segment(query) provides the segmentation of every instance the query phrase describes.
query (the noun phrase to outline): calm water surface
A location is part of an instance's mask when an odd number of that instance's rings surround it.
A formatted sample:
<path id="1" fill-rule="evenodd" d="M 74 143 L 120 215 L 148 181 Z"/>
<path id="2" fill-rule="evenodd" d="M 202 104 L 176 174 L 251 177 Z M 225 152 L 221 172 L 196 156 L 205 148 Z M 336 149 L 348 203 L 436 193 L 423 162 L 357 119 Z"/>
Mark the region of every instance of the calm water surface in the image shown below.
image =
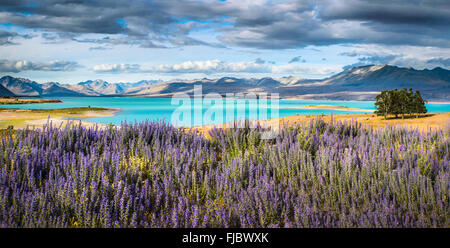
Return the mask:
<path id="1" fill-rule="evenodd" d="M 174 111 L 180 107 L 181 102 L 177 105 L 172 103 L 172 98 L 127 98 L 105 97 L 71 97 L 69 98 L 53 98 L 62 100 L 64 103 L 54 104 L 37 104 L 15 105 L 6 105 L 0 106 L 0 108 L 48 109 L 53 108 L 87 107 L 88 106 L 94 107 L 113 108 L 122 109 L 115 116 L 109 117 L 99 117 L 77 118 L 89 121 L 107 124 L 112 123 L 117 125 L 124 121 L 130 122 L 147 120 L 163 120 L 172 123 L 171 117 Z M 371 113 L 367 111 L 356 112 L 352 111 L 298 109 L 289 109 L 295 107 L 313 105 L 333 105 L 372 110 L 376 109 L 373 101 L 334 101 L 312 100 L 279 100 L 279 117 L 283 117 L 296 114 L 305 115 L 328 114 Z M 450 104 L 436 103 L 430 103 L 426 105 L 429 112 L 450 112 Z M 263 110 L 267 113 L 266 118 L 271 118 L 273 113 L 270 107 L 270 100 L 267 108 L 256 107 L 251 109 L 256 109 L 257 114 L 256 119 L 264 119 Z M 248 103 L 246 103 L 246 118 L 255 119 L 255 116 L 250 116 Z M 204 104 L 202 110 L 203 114 L 210 108 L 210 105 Z M 224 122 L 226 117 L 225 105 L 223 105 L 223 113 L 222 122 Z M 211 121 L 216 123 L 220 122 L 220 118 L 216 119 L 214 117 Z M 194 108 L 192 108 L 191 115 L 191 119 L 194 119 Z M 202 123 L 206 125 L 211 123 Z M 234 106 L 236 111 L 237 105 Z"/>

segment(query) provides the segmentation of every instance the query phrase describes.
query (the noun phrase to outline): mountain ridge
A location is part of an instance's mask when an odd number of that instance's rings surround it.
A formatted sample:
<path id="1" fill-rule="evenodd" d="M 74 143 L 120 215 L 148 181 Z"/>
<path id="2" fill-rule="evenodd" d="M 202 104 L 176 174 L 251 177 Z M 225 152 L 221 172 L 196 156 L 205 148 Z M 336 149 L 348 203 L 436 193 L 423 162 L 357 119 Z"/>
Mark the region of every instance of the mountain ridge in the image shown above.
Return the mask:
<path id="1" fill-rule="evenodd" d="M 413 68 L 400 67 L 389 65 L 365 65 L 367 66 L 351 67 L 325 79 L 306 79 L 292 76 L 279 78 L 266 77 L 260 78 L 240 78 L 228 76 L 216 79 L 172 80 L 168 81 L 154 80 L 143 80 L 133 83 L 110 83 L 101 79 L 89 80 L 75 84 L 64 84 L 56 82 L 50 82 L 42 84 L 27 79 L 8 76 L 0 77 L 0 84 L 15 95 L 26 96 L 52 96 L 56 97 L 73 96 L 119 96 L 142 97 L 170 97 L 177 93 L 193 94 L 193 85 L 201 85 L 203 94 L 216 93 L 223 95 L 227 93 L 279 93 L 281 98 L 296 99 L 361 100 L 373 100 L 378 91 L 399 88 L 412 88 L 420 91 L 424 97 L 430 100 L 450 100 L 450 70 L 439 67 L 432 69 L 417 70 Z"/>
<path id="2" fill-rule="evenodd" d="M 16 95 L 10 91 L 2 85 L 0 83 L 0 97 L 13 97 Z"/>

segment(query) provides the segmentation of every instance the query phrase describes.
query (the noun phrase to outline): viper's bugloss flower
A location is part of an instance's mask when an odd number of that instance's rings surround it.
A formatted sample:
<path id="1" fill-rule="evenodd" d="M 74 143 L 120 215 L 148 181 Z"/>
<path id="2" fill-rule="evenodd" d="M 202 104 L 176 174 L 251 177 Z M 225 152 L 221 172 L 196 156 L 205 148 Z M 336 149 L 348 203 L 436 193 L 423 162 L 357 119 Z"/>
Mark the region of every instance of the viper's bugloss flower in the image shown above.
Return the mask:
<path id="1" fill-rule="evenodd" d="M 278 137 L 271 140 L 261 139 L 262 128 L 213 129 L 207 136 L 177 128 L 162 122 L 144 122 L 107 129 L 69 125 L 62 129 L 47 126 L 42 129 L 28 129 L 2 133 L 0 141 L 0 227 L 450 227 L 449 189 L 450 169 L 450 127 L 426 132 L 399 127 L 372 129 L 356 123 L 329 123 L 316 119 L 307 124 L 282 128 Z"/>

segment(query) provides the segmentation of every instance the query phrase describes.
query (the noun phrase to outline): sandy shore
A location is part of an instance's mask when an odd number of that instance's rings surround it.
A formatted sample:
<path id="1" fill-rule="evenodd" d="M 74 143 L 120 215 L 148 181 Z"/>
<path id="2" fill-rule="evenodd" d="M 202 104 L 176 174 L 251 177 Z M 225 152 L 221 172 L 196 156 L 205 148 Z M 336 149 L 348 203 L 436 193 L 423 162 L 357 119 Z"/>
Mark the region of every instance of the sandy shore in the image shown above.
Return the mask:
<path id="1" fill-rule="evenodd" d="M 77 124 L 77 125 L 81 123 L 82 126 L 90 127 L 97 126 L 101 128 L 107 127 L 106 126 L 106 125 L 101 123 L 91 122 L 86 121 L 82 120 L 76 120 L 76 117 L 105 117 L 114 116 L 121 109 L 111 109 L 109 110 L 100 112 L 92 111 L 87 111 L 81 116 L 76 116 L 74 120 L 68 120 L 67 117 L 57 117 L 44 119 L 34 120 L 25 121 L 25 123 L 29 126 L 37 126 L 37 127 L 45 125 L 49 123 L 50 123 L 55 126 L 62 126 L 62 127 L 68 124 L 69 123 Z"/>
<path id="2" fill-rule="evenodd" d="M 427 103 L 438 104 L 450 104 L 450 101 L 430 101 Z"/>
<path id="3" fill-rule="evenodd" d="M 50 123 L 55 126 L 64 126 L 68 123 L 80 124 L 84 126 L 92 126 L 96 125 L 101 127 L 105 125 L 83 120 L 77 120 L 77 118 L 90 117 L 103 117 L 114 116 L 120 109 L 87 108 L 50 109 L 0 109 L 0 129 L 12 126 L 17 129 L 28 127 L 41 127 L 46 124 Z"/>
<path id="4" fill-rule="evenodd" d="M 343 111 L 358 112 L 366 112 L 370 113 L 374 112 L 374 110 L 366 109 L 354 108 L 342 106 L 326 105 L 310 105 L 309 106 L 305 106 L 285 107 L 279 107 L 279 109 L 306 109 L 325 110 Z"/>
<path id="5" fill-rule="evenodd" d="M 84 117 L 105 117 L 114 116 L 116 113 L 121 111 L 121 109 L 115 108 L 109 108 L 108 110 L 99 112 L 97 111 L 88 111 L 84 113 Z"/>

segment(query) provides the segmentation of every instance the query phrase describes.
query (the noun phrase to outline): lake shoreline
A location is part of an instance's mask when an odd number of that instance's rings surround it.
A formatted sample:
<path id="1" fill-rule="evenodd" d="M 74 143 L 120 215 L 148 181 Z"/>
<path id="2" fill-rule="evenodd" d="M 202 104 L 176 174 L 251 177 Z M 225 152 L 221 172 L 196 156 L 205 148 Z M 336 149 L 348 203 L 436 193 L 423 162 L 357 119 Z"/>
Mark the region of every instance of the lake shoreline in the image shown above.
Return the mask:
<path id="1" fill-rule="evenodd" d="M 14 98 L 15 97 L 9 98 L 4 98 L 0 97 L 0 105 L 12 105 L 33 104 L 37 104 L 56 103 L 64 103 L 60 100 L 52 99 L 32 99 Z"/>
<path id="2" fill-rule="evenodd" d="M 103 125 L 113 124 L 119 126 L 125 119 L 128 123 L 135 122 L 165 120 L 166 123 L 175 123 L 173 115 L 174 111 L 181 111 L 180 106 L 188 107 L 185 102 L 178 101 L 172 102 L 170 98 L 152 99 L 138 98 L 132 99 L 105 97 L 93 98 L 76 97 L 60 99 L 64 104 L 40 104 L 18 105 L 8 105 L 0 106 L 0 128 L 5 128 L 6 123 L 5 118 L 13 119 L 12 124 L 15 128 L 23 127 L 26 120 L 32 120 L 31 124 L 47 122 L 48 116 L 55 119 L 57 122 L 69 120 L 95 123 Z M 308 118 L 312 116 L 325 116 L 332 113 L 335 117 L 343 118 L 353 114 L 361 114 L 365 113 L 373 115 L 374 107 L 373 102 L 365 101 L 354 102 L 338 101 L 282 101 L 279 102 L 279 117 L 288 118 L 291 116 L 298 116 Z M 429 112 L 434 114 L 450 112 L 450 105 L 442 104 L 431 104 L 427 106 Z M 274 116 L 270 110 L 271 106 L 269 101 L 265 107 L 262 103 L 258 102 L 257 108 L 259 112 L 265 109 L 267 113 L 267 117 Z M 74 108 L 79 110 L 83 109 L 83 113 L 60 113 L 66 111 L 64 108 Z M 11 113 L 14 112 L 33 111 L 40 111 L 40 114 L 32 113 L 32 117 L 25 114 Z M 216 103 L 207 105 L 206 101 L 202 108 L 204 114 L 209 110 Z M 246 102 L 245 116 L 249 117 L 251 113 Z M 224 104 L 223 109 L 224 113 L 223 122 L 228 114 L 227 108 Z M 243 103 L 235 100 L 235 109 Z M 205 118 L 204 124 L 213 123 L 214 121 L 207 121 Z M 186 103 L 193 104 L 192 99 Z M 90 112 L 88 106 L 93 106 Z M 7 116 L 2 119 L 2 115 Z M 53 111 L 60 112 L 55 114 Z M 96 111 L 102 109 L 104 111 Z"/>
<path id="3" fill-rule="evenodd" d="M 61 98 L 59 99 L 79 97 L 84 98 L 147 98 L 151 99 L 158 98 L 173 98 L 175 94 L 169 93 L 165 94 L 155 95 L 111 95 L 89 96 L 90 95 L 82 96 L 74 96 L 52 97 L 48 98 Z M 366 100 L 344 99 L 317 99 L 313 98 L 295 97 L 280 97 L 279 100 L 292 101 L 330 101 L 353 102 L 375 102 L 375 99 Z M 438 99 L 439 100 L 429 100 L 428 103 L 435 104 L 450 104 L 450 101 Z M 186 98 L 193 98 L 193 94 L 186 94 L 189 96 Z M 209 94 L 202 94 L 201 96 L 205 98 Z M 232 99 L 241 99 L 236 97 L 232 97 Z M 225 99 L 226 95 L 220 95 Z M 181 99 L 184 97 L 176 97 Z M 373 93 L 372 91 L 367 93 Z M 24 98 L 23 96 L 18 98 Z"/>
<path id="4" fill-rule="evenodd" d="M 383 117 L 365 113 L 357 113 L 353 114 L 296 114 L 274 119 L 258 120 L 256 122 L 272 125 L 288 126 L 293 125 L 304 124 L 309 122 L 314 119 L 321 118 L 327 122 L 334 121 L 352 122 L 356 121 L 366 126 L 372 127 L 376 129 L 391 126 L 406 125 L 413 129 L 417 128 L 424 131 L 445 127 L 445 125 L 450 124 L 450 113 L 429 113 L 419 118 L 409 118 L 402 120 L 401 118 L 384 120 Z M 37 116 L 28 109 L 0 109 L 0 129 L 5 128 L 11 125 L 18 129 L 24 128 L 28 126 L 40 128 L 44 125 L 50 123 L 54 126 L 59 127 L 63 127 L 69 123 L 77 124 L 81 123 L 82 126 L 89 127 L 97 126 L 104 129 L 107 124 L 78 119 L 76 118 L 102 117 L 107 117 L 114 116 L 121 109 L 107 109 L 95 110 L 87 108 L 76 113 L 63 115 L 60 113 L 50 114 L 45 118 L 45 113 Z M 192 129 L 200 132 L 206 134 L 213 128 L 227 128 L 227 123 L 221 124 L 208 124 L 200 126 L 188 127 L 183 128 L 187 130 Z M 26 115 L 28 119 L 23 119 L 21 124 L 14 121 L 21 118 L 17 115 Z M 46 113 L 52 112 L 52 110 L 46 110 Z M 7 123 L 9 119 L 12 123 Z M 39 112 L 39 110 L 33 112 Z"/>
<path id="5" fill-rule="evenodd" d="M 360 112 L 369 112 L 371 113 L 375 111 L 376 110 L 365 109 L 348 107 L 344 106 L 324 105 L 307 105 L 309 106 L 305 106 L 285 107 L 279 107 L 279 109 L 304 109 L 323 110 L 328 110 L 341 111 Z"/>
<path id="6" fill-rule="evenodd" d="M 75 118 L 98 117 L 105 117 L 114 116 L 117 112 L 121 111 L 120 109 L 106 108 L 102 108 L 82 107 L 80 108 L 72 108 L 50 109 L 28 109 L 6 108 L 0 108 L 0 129 L 12 126 L 17 129 L 29 127 L 40 127 L 51 122 L 55 126 L 63 126 L 69 122 L 76 123 L 80 123 L 84 126 L 106 126 L 104 124 L 82 120 L 78 120 Z M 73 120 L 69 120 L 68 118 L 74 118 Z"/>

